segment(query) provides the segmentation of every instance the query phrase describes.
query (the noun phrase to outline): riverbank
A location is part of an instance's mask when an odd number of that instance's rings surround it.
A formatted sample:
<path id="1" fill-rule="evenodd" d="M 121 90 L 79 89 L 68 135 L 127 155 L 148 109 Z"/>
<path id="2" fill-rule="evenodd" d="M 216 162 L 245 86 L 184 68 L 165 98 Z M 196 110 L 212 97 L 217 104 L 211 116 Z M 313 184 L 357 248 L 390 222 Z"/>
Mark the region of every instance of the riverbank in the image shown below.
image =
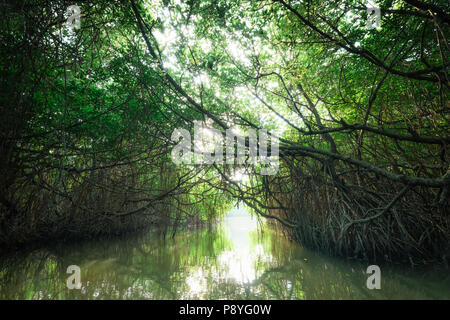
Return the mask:
<path id="1" fill-rule="evenodd" d="M 208 222 L 197 219 L 189 220 L 182 223 L 177 223 L 173 222 L 169 224 L 158 224 L 157 221 L 146 218 L 142 219 L 130 217 L 131 221 L 126 221 L 129 219 L 120 219 L 120 221 L 115 221 L 107 220 L 106 228 L 102 229 L 89 230 L 89 223 L 78 224 L 74 225 L 67 224 L 63 225 L 56 225 L 53 233 L 47 221 L 45 227 L 40 231 L 34 230 L 28 234 L 25 229 L 20 234 L 23 240 L 17 239 L 10 237 L 5 241 L 0 242 L 0 257 L 13 253 L 22 251 L 27 252 L 53 245 L 55 242 L 63 244 L 71 243 L 75 242 L 80 243 L 98 242 L 124 239 L 131 236 L 138 236 L 148 232 L 158 232 L 164 237 L 172 237 L 177 231 L 177 229 L 188 228 L 197 229 L 206 225 Z"/>

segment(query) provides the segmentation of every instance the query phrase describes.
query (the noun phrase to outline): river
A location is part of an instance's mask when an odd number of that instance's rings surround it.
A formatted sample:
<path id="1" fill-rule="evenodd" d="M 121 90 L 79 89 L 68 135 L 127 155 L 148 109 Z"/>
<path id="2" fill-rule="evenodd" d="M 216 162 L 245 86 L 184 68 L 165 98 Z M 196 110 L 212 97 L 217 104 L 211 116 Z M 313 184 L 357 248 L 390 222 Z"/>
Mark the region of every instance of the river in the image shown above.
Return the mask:
<path id="1" fill-rule="evenodd" d="M 164 240 L 157 231 L 110 240 L 56 244 L 25 253 L 18 253 L 0 259 L 0 299 L 450 299 L 450 276 L 448 269 L 429 266 L 412 268 L 408 266 L 397 265 L 381 266 L 381 289 L 369 290 L 366 286 L 368 264 L 360 261 L 328 257 L 305 249 L 273 231 L 261 232 L 256 219 L 250 215 L 241 207 L 232 209 L 222 221 L 212 228 L 178 231 L 173 239 L 169 237 Z M 71 265 L 79 266 L 81 289 L 68 289 L 66 283 L 69 276 L 66 269 Z"/>

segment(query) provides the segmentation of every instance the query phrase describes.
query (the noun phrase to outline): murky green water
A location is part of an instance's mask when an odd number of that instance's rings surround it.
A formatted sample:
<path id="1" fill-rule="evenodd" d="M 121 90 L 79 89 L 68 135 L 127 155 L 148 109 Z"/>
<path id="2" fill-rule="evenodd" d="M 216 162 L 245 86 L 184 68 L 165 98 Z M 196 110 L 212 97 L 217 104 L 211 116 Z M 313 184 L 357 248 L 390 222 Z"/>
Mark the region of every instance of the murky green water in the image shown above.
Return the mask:
<path id="1" fill-rule="evenodd" d="M 57 245 L 25 254 L 19 254 L 0 260 L 0 299 L 430 299 L 450 299 L 450 275 L 447 269 L 436 270 L 431 267 L 413 269 L 403 266 L 381 266 L 381 290 L 370 290 L 366 288 L 367 264 L 343 259 L 335 259 L 308 251 L 272 232 L 258 232 L 256 220 L 242 211 L 234 208 L 221 224 L 212 230 L 204 229 L 178 232 L 175 238 L 163 240 L 157 233 L 151 232 L 143 235 L 114 240 L 68 245 Z M 81 271 L 81 289 L 67 289 L 66 281 L 69 276 L 66 272 L 69 265 L 78 265 Z"/>

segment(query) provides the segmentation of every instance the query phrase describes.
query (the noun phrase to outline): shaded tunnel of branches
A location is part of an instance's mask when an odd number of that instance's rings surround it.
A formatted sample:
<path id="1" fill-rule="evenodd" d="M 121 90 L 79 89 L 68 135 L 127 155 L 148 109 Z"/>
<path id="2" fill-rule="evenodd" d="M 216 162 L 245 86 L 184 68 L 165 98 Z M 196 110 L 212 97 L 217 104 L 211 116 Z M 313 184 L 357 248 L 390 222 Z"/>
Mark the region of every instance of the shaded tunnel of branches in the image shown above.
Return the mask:
<path id="1" fill-rule="evenodd" d="M 372 259 L 422 261 L 445 258 L 449 251 L 450 224 L 449 203 L 450 170 L 449 165 L 449 99 L 448 56 L 449 12 L 445 1 L 380 1 L 383 25 L 381 29 L 355 28 L 355 15 L 367 18 L 364 5 L 357 1 L 188 1 L 179 6 L 163 0 L 166 10 L 175 14 L 169 24 L 178 32 L 191 25 L 197 39 L 209 38 L 215 45 L 207 54 L 181 36 L 171 53 L 156 35 L 164 24 L 142 1 L 88 1 L 82 4 L 82 26 L 72 38 L 63 33 L 67 3 L 63 1 L 36 1 L 23 5 L 7 1 L 2 3 L 2 91 L 0 213 L 0 243 L 7 245 L 52 237 L 119 233 L 152 224 L 167 227 L 213 220 L 227 209 L 232 200 L 244 202 L 259 215 L 281 226 L 288 236 L 306 246 L 335 255 Z M 260 175 L 261 166 L 216 164 L 212 165 L 175 165 L 169 156 L 176 142 L 171 139 L 173 128 L 184 128 L 192 132 L 196 119 L 224 132 L 234 125 L 243 129 L 265 129 L 280 132 L 279 171 L 274 175 Z M 239 36 L 250 58 L 246 62 L 228 53 L 226 31 Z M 236 169 L 250 178 L 245 184 L 231 178 Z M 214 85 L 192 80 L 199 74 L 206 74 Z M 249 104 L 254 104 L 273 121 L 264 120 Z M 173 67 L 174 56 L 181 62 L 182 69 Z M 243 88 L 246 96 L 240 97 L 236 90 Z M 237 18 L 250 23 L 237 23 Z"/>

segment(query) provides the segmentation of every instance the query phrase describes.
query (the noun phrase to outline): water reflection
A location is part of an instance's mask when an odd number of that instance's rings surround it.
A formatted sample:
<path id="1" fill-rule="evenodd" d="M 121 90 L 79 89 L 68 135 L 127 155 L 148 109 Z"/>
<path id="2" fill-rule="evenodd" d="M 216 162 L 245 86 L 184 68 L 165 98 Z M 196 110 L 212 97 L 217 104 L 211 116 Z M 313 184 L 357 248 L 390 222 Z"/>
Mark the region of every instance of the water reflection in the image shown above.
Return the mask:
<path id="1" fill-rule="evenodd" d="M 219 256 L 218 259 L 219 266 L 227 271 L 227 278 L 231 279 L 241 284 L 248 283 L 255 280 L 257 275 L 255 266 L 258 259 L 263 258 L 264 253 L 258 243 L 255 248 L 252 242 L 252 235 L 257 229 L 257 222 L 255 218 L 235 208 L 227 216 L 224 221 L 224 230 L 226 234 L 231 241 L 231 248 L 222 252 Z"/>
<path id="2" fill-rule="evenodd" d="M 382 267 L 382 290 L 367 290 L 366 285 L 366 264 L 328 257 L 310 252 L 272 232 L 259 233 L 256 220 L 240 209 L 235 208 L 227 215 L 222 224 L 214 228 L 179 232 L 173 240 L 165 240 L 154 232 L 143 235 L 112 240 L 68 245 L 62 244 L 24 254 L 18 254 L 0 259 L 0 299 L 380 299 L 421 299 L 425 298 L 450 299 L 450 278 L 448 270 L 434 270 L 430 268 L 414 269 L 398 266 Z M 69 290 L 66 286 L 66 270 L 69 265 L 78 265 L 81 269 L 82 290 Z"/>

